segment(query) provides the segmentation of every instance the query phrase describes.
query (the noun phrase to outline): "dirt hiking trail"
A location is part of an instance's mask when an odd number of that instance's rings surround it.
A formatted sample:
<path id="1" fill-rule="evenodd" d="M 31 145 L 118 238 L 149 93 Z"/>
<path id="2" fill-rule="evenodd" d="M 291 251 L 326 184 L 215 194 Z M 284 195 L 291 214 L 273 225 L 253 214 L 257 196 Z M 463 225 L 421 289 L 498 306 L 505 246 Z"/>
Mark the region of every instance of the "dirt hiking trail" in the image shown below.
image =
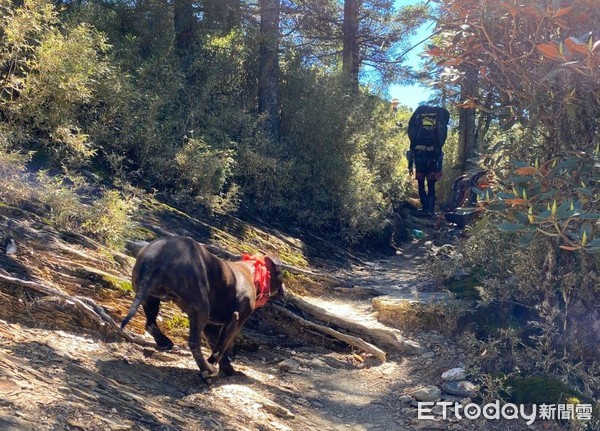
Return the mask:
<path id="1" fill-rule="evenodd" d="M 19 248 L 11 257 L 1 252 L 0 312 L 0 430 L 257 430 L 262 431 L 295 430 L 497 430 L 553 429 L 516 423 L 490 423 L 452 418 L 418 419 L 413 391 L 441 384 L 441 374 L 450 368 L 465 366 L 468 359 L 449 337 L 436 330 L 404 331 L 381 321 L 374 300 L 432 302 L 448 296 L 426 275 L 424 241 L 408 245 L 401 255 L 382 258 L 331 270 L 329 274 L 357 286 L 353 288 L 331 288 L 300 279 L 291 289 L 296 298 L 356 324 L 374 333 L 386 355 L 385 362 L 320 332 L 298 325 L 279 311 L 293 303 L 270 304 L 256 312 L 247 323 L 232 355 L 232 364 L 239 373 L 231 377 L 220 376 L 207 385 L 202 379 L 184 340 L 188 330 L 174 325 L 167 330 L 178 341 L 178 351 L 164 352 L 122 340 L 108 326 L 88 317 L 94 314 L 77 304 L 83 294 L 93 298 L 118 322 L 131 304 L 131 293 L 125 289 L 133 261 L 132 254 L 113 252 L 76 235 L 66 237 L 48 228 L 36 217 L 15 209 L 7 213 L 5 208 L 0 216 L 3 234 L 14 237 Z M 141 224 L 159 234 L 187 234 L 198 221 L 179 215 L 154 220 L 146 213 Z M 252 242 L 238 230 L 221 228 L 210 235 L 216 244 Z M 132 332 L 152 343 L 151 338 L 143 333 L 144 316 L 141 310 L 131 322 Z M 61 291 L 66 296 L 45 294 L 29 289 L 33 281 Z M 176 321 L 176 309 L 165 308 L 160 326 Z M 274 242 L 273 237 L 263 231 L 252 245 L 258 249 L 267 249 L 261 241 Z M 294 239 L 278 235 L 285 244 L 295 243 Z M 442 399 L 463 400 L 443 394 Z M 233 240 L 223 232 L 235 232 Z"/>

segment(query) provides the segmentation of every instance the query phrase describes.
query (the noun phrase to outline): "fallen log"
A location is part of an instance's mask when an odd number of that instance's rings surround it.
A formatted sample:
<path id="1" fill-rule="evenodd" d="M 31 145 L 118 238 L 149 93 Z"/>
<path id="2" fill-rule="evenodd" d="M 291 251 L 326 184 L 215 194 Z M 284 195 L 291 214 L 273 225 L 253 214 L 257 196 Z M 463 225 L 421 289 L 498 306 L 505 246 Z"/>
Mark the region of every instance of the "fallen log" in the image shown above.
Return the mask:
<path id="1" fill-rule="evenodd" d="M 312 329 L 331 336 L 351 346 L 373 355 L 380 360 L 384 362 L 386 361 L 386 354 L 384 351 L 360 338 L 349 335 L 335 330 L 329 327 L 317 324 L 301 317 L 281 306 L 273 303 L 272 307 L 276 310 L 290 318 L 304 327 Z"/>
<path id="2" fill-rule="evenodd" d="M 331 324 L 346 331 L 354 333 L 369 340 L 375 344 L 392 346 L 404 353 L 412 354 L 420 351 L 420 346 L 416 343 L 405 339 L 391 329 L 377 328 L 370 327 L 344 318 L 329 312 L 322 308 L 314 305 L 289 291 L 285 300 L 299 309 L 316 319 L 327 324 Z"/>

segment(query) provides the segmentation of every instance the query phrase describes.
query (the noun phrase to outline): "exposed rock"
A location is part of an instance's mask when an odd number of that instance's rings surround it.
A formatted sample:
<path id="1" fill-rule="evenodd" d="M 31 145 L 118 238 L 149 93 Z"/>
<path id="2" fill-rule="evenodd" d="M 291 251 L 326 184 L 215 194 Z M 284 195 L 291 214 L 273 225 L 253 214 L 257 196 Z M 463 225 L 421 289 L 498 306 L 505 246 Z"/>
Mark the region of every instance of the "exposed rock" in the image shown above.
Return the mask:
<path id="1" fill-rule="evenodd" d="M 32 431 L 35 429 L 35 425 L 31 422 L 15 417 L 0 417 L 0 429 L 7 431 Z"/>
<path id="2" fill-rule="evenodd" d="M 283 371 L 294 373 L 298 373 L 299 371 L 300 366 L 298 362 L 292 359 L 287 359 L 278 363 L 277 368 Z"/>
<path id="3" fill-rule="evenodd" d="M 400 403 L 405 404 L 410 404 L 414 400 L 411 396 L 407 395 L 403 395 L 399 397 L 399 399 Z"/>
<path id="4" fill-rule="evenodd" d="M 283 419 L 294 419 L 295 415 L 287 409 L 279 405 L 273 404 L 263 404 L 262 409 L 271 414 Z"/>
<path id="5" fill-rule="evenodd" d="M 434 415 L 442 415 L 444 411 L 444 407 L 440 405 L 434 405 L 431 410 Z"/>
<path id="6" fill-rule="evenodd" d="M 437 386 L 429 385 L 422 388 L 416 390 L 411 393 L 412 397 L 418 401 L 427 402 L 440 401 L 441 391 Z"/>
<path id="7" fill-rule="evenodd" d="M 411 424 L 411 429 L 414 430 L 447 430 L 447 423 L 441 420 L 417 420 Z"/>
<path id="8" fill-rule="evenodd" d="M 14 381 L 9 379 L 2 378 L 1 380 L 0 378 L 0 393 L 2 393 L 6 395 L 12 395 L 20 391 L 21 389 L 19 385 Z"/>
<path id="9" fill-rule="evenodd" d="M 443 393 L 442 392 L 441 399 L 442 401 L 446 401 L 448 402 L 461 404 L 464 400 L 468 399 L 470 403 L 470 398 L 465 398 L 447 394 Z"/>
<path id="10" fill-rule="evenodd" d="M 446 381 L 457 381 L 464 380 L 466 376 L 466 371 L 462 368 L 455 368 L 448 370 L 441 375 L 441 378 Z"/>
<path id="11" fill-rule="evenodd" d="M 6 254 L 15 254 L 17 251 L 17 246 L 13 238 L 8 238 L 6 242 L 5 249 L 6 247 Z"/>
<path id="12" fill-rule="evenodd" d="M 477 394 L 478 387 L 472 383 L 468 381 L 450 381 L 443 383 L 441 387 L 443 391 L 451 395 L 454 395 L 465 398 L 474 398 Z"/>

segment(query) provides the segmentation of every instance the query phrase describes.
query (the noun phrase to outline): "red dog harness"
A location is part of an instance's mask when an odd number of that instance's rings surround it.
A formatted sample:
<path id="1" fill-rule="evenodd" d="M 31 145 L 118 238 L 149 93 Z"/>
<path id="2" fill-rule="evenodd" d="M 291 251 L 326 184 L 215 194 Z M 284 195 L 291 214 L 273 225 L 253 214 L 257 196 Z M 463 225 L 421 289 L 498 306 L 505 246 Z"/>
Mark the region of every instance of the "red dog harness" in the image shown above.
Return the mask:
<path id="1" fill-rule="evenodd" d="M 246 253 L 243 257 L 243 261 L 248 261 L 252 263 L 253 273 L 253 279 L 257 295 L 255 303 L 255 309 L 264 306 L 267 302 L 270 296 L 270 273 L 267 268 L 263 257 L 250 256 Z"/>

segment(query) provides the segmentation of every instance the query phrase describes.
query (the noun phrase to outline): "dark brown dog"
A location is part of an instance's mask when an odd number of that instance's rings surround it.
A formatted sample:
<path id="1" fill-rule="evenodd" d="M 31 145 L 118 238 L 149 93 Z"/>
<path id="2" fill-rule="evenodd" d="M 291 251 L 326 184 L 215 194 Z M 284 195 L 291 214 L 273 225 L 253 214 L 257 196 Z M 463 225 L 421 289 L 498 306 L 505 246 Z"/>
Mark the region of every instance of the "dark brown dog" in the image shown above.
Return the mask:
<path id="1" fill-rule="evenodd" d="M 171 236 L 155 240 L 139 251 L 133 271 L 132 282 L 136 295 L 128 314 L 121 324 L 122 329 L 136 313 L 139 305 L 143 306 L 146 316 L 146 329 L 154 338 L 160 350 L 170 350 L 174 343 L 160 331 L 156 321 L 161 301 L 173 300 L 188 316 L 190 324 L 189 346 L 203 378 L 215 377 L 219 372 L 214 364 L 219 363 L 219 369 L 227 375 L 232 375 L 234 370 L 227 355 L 228 350 L 244 322 L 257 307 L 263 305 L 270 298 L 282 295 L 284 290 L 280 259 L 274 256 L 266 256 L 262 259 L 248 258 L 239 262 L 227 262 L 216 257 L 200 244 L 188 237 Z M 211 356 L 206 361 L 200 349 L 201 333 L 205 336 L 212 350 Z"/>

